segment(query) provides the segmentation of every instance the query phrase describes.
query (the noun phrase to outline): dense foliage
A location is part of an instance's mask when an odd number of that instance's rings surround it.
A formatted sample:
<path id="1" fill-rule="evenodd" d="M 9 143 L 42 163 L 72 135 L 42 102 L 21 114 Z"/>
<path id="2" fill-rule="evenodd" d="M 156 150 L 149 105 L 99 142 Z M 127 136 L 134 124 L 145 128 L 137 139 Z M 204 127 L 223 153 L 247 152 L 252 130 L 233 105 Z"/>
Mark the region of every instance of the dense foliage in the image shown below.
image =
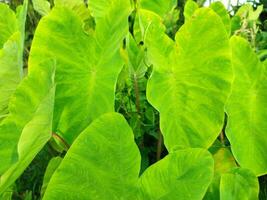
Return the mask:
<path id="1" fill-rule="evenodd" d="M 267 198 L 267 156 L 267 78 L 267 37 L 266 2 L 250 4 L 234 7 L 231 16 L 222 3 L 214 2 L 208 7 L 203 7 L 203 1 L 149 0 L 73 0 L 34 0 L 30 2 L 26 0 L 19 7 L 15 1 L 8 5 L 0 2 L 0 199 L 40 199 L 51 200 L 55 199 L 108 200 L 217 200 L 253 200 Z"/>

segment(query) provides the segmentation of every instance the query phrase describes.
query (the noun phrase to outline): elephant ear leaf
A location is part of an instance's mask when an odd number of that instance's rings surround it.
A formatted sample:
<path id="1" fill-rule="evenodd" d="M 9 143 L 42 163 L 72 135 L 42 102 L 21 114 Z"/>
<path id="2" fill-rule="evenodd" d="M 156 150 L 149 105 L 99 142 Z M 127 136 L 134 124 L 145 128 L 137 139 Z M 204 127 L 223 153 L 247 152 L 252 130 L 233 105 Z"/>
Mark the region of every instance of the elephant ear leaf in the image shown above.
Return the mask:
<path id="1" fill-rule="evenodd" d="M 51 8 L 50 2 L 46 0 L 34 0 L 32 1 L 34 9 L 34 10 L 38 12 L 39 14 L 43 16 L 47 15 L 50 11 L 50 6 Z"/>
<path id="2" fill-rule="evenodd" d="M 180 150 L 172 153 L 167 156 L 157 163 L 148 168 L 140 178 L 141 187 L 145 194 L 148 194 L 150 200 L 171 200 L 175 199 L 184 200 L 198 200 L 203 198 L 208 187 L 211 182 L 213 175 L 213 171 L 214 165 L 212 156 L 206 150 L 202 149 L 192 148 L 193 149 Z"/>
<path id="3" fill-rule="evenodd" d="M 28 2 L 29 1 L 25 0 L 23 6 L 20 6 L 18 10 L 17 16 L 6 4 L 0 3 L 0 95 L 0 121 L 5 118 L 8 112 L 8 105 L 10 98 L 14 92 L 19 83 L 23 77 L 23 56 L 24 34 L 25 24 Z"/>
<path id="4" fill-rule="evenodd" d="M 175 42 L 169 39 L 167 45 L 163 43 L 163 39 L 159 40 L 158 28 L 152 24 L 148 30 L 146 40 L 146 44 L 148 48 L 148 55 L 154 67 L 153 72 L 148 82 L 147 97 L 149 101 L 160 113 L 160 124 L 166 147 L 170 152 L 176 148 L 193 147 L 199 147 L 208 148 L 214 141 L 220 132 L 224 122 L 224 109 L 225 103 L 229 95 L 232 81 L 232 72 L 230 58 L 230 52 L 228 35 L 220 17 L 212 10 L 208 8 L 202 8 L 195 11 L 194 18 L 187 20 L 177 33 Z"/>
<path id="5" fill-rule="evenodd" d="M 216 12 L 217 15 L 220 16 L 222 21 L 225 26 L 225 28 L 229 36 L 230 36 L 231 30 L 231 23 L 230 14 L 229 16 L 228 12 L 225 7 L 221 2 L 217 1 L 218 2 L 213 2 L 210 6 L 211 9 L 215 12 Z"/>
<path id="6" fill-rule="evenodd" d="M 197 3 L 196 2 L 192 0 L 188 0 L 188 2 L 187 0 L 184 8 L 184 15 L 185 21 L 190 20 L 194 13 L 199 7 Z"/>
<path id="7" fill-rule="evenodd" d="M 145 9 L 153 12 L 162 17 L 166 17 L 164 16 L 174 8 L 177 6 L 177 0 L 153 0 L 155 1 L 147 0 L 140 0 L 140 7 L 143 9 Z"/>
<path id="8" fill-rule="evenodd" d="M 29 60 L 30 66 L 29 71 L 34 71 L 40 67 L 38 63 L 48 57 L 56 60 L 57 66 L 55 78 L 57 84 L 54 121 L 54 132 L 62 136 L 70 145 L 78 135 L 83 130 L 96 118 L 104 113 L 114 111 L 115 89 L 117 78 L 123 66 L 123 62 L 119 52 L 120 47 L 128 29 L 128 23 L 127 19 L 130 12 L 130 2 L 126 1 L 114 0 L 107 11 L 104 13 L 102 18 L 96 21 L 96 26 L 91 28 L 89 32 L 85 30 L 84 21 L 76 11 L 62 5 L 55 6 L 53 10 L 46 16 L 42 18 L 38 26 L 34 37 Z M 90 3 L 97 2 L 92 0 Z"/>
<path id="9" fill-rule="evenodd" d="M 228 122 L 226 130 L 226 134 L 230 141 L 233 154 L 241 167 L 250 169 L 258 176 L 262 175 L 267 173 L 267 160 L 266 156 L 267 148 L 267 124 L 265 119 L 267 118 L 267 75 L 266 66 L 258 58 L 246 40 L 240 37 L 235 36 L 231 38 L 232 54 L 232 60 L 235 77 L 232 88 L 232 92 L 226 107 L 228 118 Z"/>
<path id="10" fill-rule="evenodd" d="M 131 199 L 135 199 L 134 196 L 136 193 L 141 158 L 137 146 L 134 141 L 134 134 L 124 118 L 120 115 L 115 113 L 109 113 L 103 115 L 92 122 L 89 127 L 82 132 L 74 142 L 63 160 L 49 182 L 46 192 L 44 196 L 44 200 L 50 199 L 48 200 L 58 199 L 58 197 L 62 197 L 62 199 L 81 199 L 108 200 Z"/>
<path id="11" fill-rule="evenodd" d="M 43 64 L 48 68 L 44 71 L 39 71 L 31 74 L 23 80 L 16 90 L 9 104 L 9 116 L 3 120 L 0 126 L 0 194 L 4 192 L 22 173 L 45 144 L 51 137 L 52 130 L 53 108 L 55 87 L 53 78 L 54 76 L 54 62 L 50 61 Z"/>
<path id="12" fill-rule="evenodd" d="M 229 172 L 224 174 L 221 176 L 220 187 L 220 200 L 238 200 L 242 199 L 247 200 L 254 200 L 258 199 L 259 185 L 258 180 L 254 173 L 247 169 L 239 168 L 235 168 Z"/>

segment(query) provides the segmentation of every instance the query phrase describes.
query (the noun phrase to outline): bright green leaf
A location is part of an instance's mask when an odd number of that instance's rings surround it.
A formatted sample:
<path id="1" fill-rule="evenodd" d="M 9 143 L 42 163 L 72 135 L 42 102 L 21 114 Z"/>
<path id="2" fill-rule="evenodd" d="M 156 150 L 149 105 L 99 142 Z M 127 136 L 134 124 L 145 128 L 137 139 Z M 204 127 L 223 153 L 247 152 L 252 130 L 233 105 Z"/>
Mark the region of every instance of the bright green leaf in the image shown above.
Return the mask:
<path id="1" fill-rule="evenodd" d="M 231 25 L 230 14 L 229 16 L 228 12 L 222 3 L 218 1 L 219 2 L 213 2 L 210 6 L 210 8 L 214 10 L 216 13 L 217 14 L 220 16 L 222 21 L 225 26 L 226 30 L 229 36 L 231 32 Z"/>
<path id="2" fill-rule="evenodd" d="M 8 111 L 8 104 L 11 96 L 14 92 L 17 86 L 21 80 L 23 76 L 23 56 L 24 38 L 25 24 L 28 2 L 29 1 L 25 0 L 23 6 L 20 6 L 19 12 L 17 12 L 17 19 L 15 14 L 7 5 L 0 3 L 0 95 L 0 121 L 5 118 Z"/>
<path id="3" fill-rule="evenodd" d="M 191 0 L 190 0 L 186 1 L 186 3 L 184 9 L 184 13 L 185 21 L 190 20 L 190 19 L 193 15 L 196 10 L 197 10 L 199 6 L 198 5 L 195 1 Z"/>
<path id="4" fill-rule="evenodd" d="M 223 126 L 224 120 L 224 106 L 230 92 L 230 88 L 232 80 L 232 72 L 230 60 L 230 56 L 229 39 L 221 19 L 215 12 L 208 8 L 201 8 L 194 13 L 195 17 L 189 20 L 181 27 L 176 36 L 176 42 L 169 39 L 164 34 L 159 31 L 158 26 L 151 25 L 148 31 L 145 44 L 148 46 L 148 53 L 150 60 L 153 64 L 154 69 L 148 83 L 147 93 L 147 97 L 150 102 L 160 113 L 160 126 L 163 134 L 166 147 L 170 152 L 176 148 L 195 147 L 201 147 L 208 148 L 214 141 L 219 134 Z"/>
<path id="5" fill-rule="evenodd" d="M 160 16 L 163 17 L 174 8 L 177 6 L 177 0 L 144 0 L 140 0 L 140 5 L 142 9 L 144 9 L 149 10 L 154 12 Z"/>
<path id="6" fill-rule="evenodd" d="M 50 181 L 43 199 L 48 200 L 58 199 L 60 197 L 62 199 L 105 200 L 134 199 L 137 189 L 137 182 L 140 169 L 140 165 L 141 159 L 139 154 L 137 145 L 134 142 L 134 135 L 131 130 L 126 121 L 120 114 L 106 114 L 93 121 L 91 124 L 75 141 L 71 147 Z"/>
<path id="7" fill-rule="evenodd" d="M 47 15 L 50 11 L 50 3 L 46 0 L 32 0 L 33 6 L 35 11 L 36 10 L 40 15 L 44 16 Z"/>
<path id="8" fill-rule="evenodd" d="M 228 123 L 226 131 L 227 137 L 230 141 L 233 154 L 241 167 L 250 169 L 257 175 L 259 176 L 267 173 L 267 159 L 266 155 L 267 149 L 267 124 L 265 120 L 267 117 L 267 76 L 266 69 L 263 63 L 260 62 L 257 56 L 253 51 L 248 42 L 243 38 L 235 36 L 231 38 L 232 54 L 232 61 L 235 77 L 232 89 L 232 93 L 230 97 L 226 108 L 228 116 Z"/>
<path id="9" fill-rule="evenodd" d="M 211 182 L 213 175 L 213 160 L 210 154 L 206 150 L 202 149 L 187 149 L 185 150 L 181 150 L 170 154 L 157 163 L 148 168 L 141 177 L 141 187 L 144 193 L 148 194 L 150 198 L 146 198 L 143 200 L 172 200 L 176 199 L 183 200 L 199 200 L 203 198 L 206 191 L 208 187 Z"/>
<path id="10" fill-rule="evenodd" d="M 50 138 L 51 137 L 54 102 L 54 95 L 55 89 L 53 77 L 54 69 L 54 62 L 49 61 L 42 64 L 46 67 L 46 71 L 37 71 L 31 74 L 21 82 L 14 94 L 9 105 L 10 115 L 0 124 L 0 164 L 1 162 L 0 171 L 0 194 L 4 192 L 22 173 L 31 162 L 36 155 Z"/>
<path id="11" fill-rule="evenodd" d="M 58 167 L 60 164 L 62 160 L 62 158 L 58 156 L 59 157 L 55 157 L 50 160 L 45 172 L 43 180 L 42 189 L 41 187 L 41 191 L 42 197 L 44 193 L 51 178 L 55 171 Z"/>
<path id="12" fill-rule="evenodd" d="M 95 29 L 90 32 L 86 32 L 83 28 L 83 21 L 76 12 L 66 7 L 56 6 L 47 16 L 42 18 L 37 28 L 31 49 L 29 62 L 30 66 L 29 71 L 34 71 L 38 67 L 38 63 L 48 57 L 56 60 L 57 66 L 55 79 L 57 84 L 56 94 L 54 126 L 54 131 L 63 136 L 68 143 L 72 143 L 76 137 L 91 121 L 105 112 L 109 112 L 114 110 L 115 87 L 118 76 L 122 68 L 123 63 L 119 53 L 119 49 L 126 34 L 128 29 L 128 23 L 127 19 L 130 11 L 130 3 L 122 3 L 118 0 L 111 5 L 104 17 L 98 20 Z"/>
<path id="13" fill-rule="evenodd" d="M 220 200 L 256 200 L 258 199 L 259 185 L 257 178 L 250 170 L 239 168 L 238 168 L 231 170 L 232 171 L 222 175 L 220 185 Z"/>
<path id="14" fill-rule="evenodd" d="M 83 131 L 75 141 L 60 165 L 52 177 L 43 200 L 64 199 L 72 199 L 117 200 L 124 199 L 157 200 L 189 199 L 201 199 L 204 195 L 213 175 L 213 160 L 210 154 L 206 150 L 200 149 L 188 149 L 172 153 L 151 167 L 139 178 L 141 158 L 137 146 L 134 141 L 134 135 L 126 121 L 120 114 L 113 113 L 109 113 L 103 115 L 91 123 L 89 127 Z"/>

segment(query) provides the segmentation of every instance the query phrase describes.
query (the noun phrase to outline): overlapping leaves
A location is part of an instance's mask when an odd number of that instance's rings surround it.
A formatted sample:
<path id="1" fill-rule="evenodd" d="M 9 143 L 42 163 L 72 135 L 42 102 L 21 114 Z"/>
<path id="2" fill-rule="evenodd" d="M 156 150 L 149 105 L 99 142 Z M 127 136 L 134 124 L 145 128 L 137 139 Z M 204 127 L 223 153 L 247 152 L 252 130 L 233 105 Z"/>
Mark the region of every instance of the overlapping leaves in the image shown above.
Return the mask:
<path id="1" fill-rule="evenodd" d="M 140 163 L 140 155 L 137 147 L 134 141 L 134 135 L 126 121 L 121 115 L 114 113 L 109 113 L 103 115 L 91 123 L 91 124 L 75 141 L 62 162 L 52 177 L 45 194 L 44 199 L 85 199 L 103 200 L 134 199 L 154 200 L 159 199 L 163 200 L 176 199 L 188 199 L 197 200 L 203 197 L 213 175 L 213 160 L 210 154 L 206 150 L 200 149 L 189 149 L 173 152 L 157 163 L 147 169 L 139 179 Z"/>

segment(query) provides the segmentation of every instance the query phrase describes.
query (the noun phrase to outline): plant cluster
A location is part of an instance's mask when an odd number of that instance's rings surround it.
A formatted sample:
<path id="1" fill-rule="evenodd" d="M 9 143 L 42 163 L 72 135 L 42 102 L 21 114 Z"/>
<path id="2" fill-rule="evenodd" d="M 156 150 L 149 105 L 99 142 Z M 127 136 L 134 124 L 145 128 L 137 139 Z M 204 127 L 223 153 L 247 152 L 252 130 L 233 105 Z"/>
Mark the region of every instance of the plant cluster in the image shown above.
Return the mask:
<path id="1" fill-rule="evenodd" d="M 91 0 L 87 2 L 80 0 L 33 0 L 32 8 L 28 4 L 28 0 L 24 0 L 23 5 L 18 6 L 15 12 L 6 4 L 0 2 L 0 200 L 16 199 L 21 188 L 26 174 L 32 175 L 31 166 L 43 156 L 44 160 L 39 169 L 44 172 L 38 180 L 42 186 L 38 189 L 38 195 L 29 191 L 20 199 L 69 200 L 206 200 L 255 200 L 259 198 L 259 177 L 267 174 L 267 92 L 267 79 L 266 42 L 259 18 L 265 7 L 259 5 L 255 10 L 251 4 L 242 5 L 232 17 L 220 2 L 214 2 L 208 7 L 203 7 L 194 1 L 188 0 L 181 9 L 177 0 Z M 25 36 L 25 27 L 28 10 L 33 8 L 38 12 L 41 17 L 34 18 L 33 24 L 40 19 L 34 34 Z M 24 43 L 25 37 L 33 37 L 32 44 Z"/>

